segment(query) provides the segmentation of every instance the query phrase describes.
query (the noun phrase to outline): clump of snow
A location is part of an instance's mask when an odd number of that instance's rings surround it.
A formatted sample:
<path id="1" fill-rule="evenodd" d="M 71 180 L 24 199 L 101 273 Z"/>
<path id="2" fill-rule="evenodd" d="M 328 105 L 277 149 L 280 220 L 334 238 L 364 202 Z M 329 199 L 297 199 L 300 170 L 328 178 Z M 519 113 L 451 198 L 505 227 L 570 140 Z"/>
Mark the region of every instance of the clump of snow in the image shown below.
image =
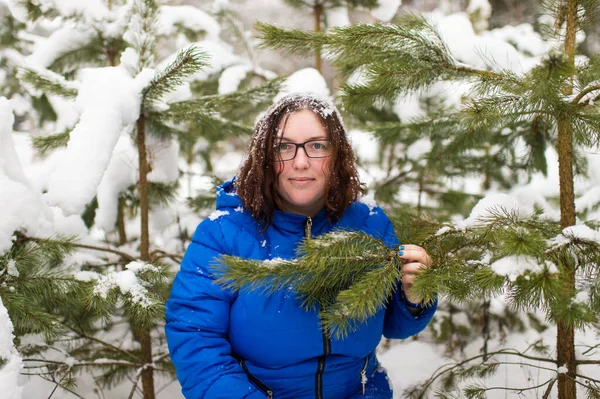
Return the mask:
<path id="1" fill-rule="evenodd" d="M 422 138 L 411 144 L 406 150 L 407 158 L 414 161 L 418 161 L 423 159 L 423 156 L 430 152 L 432 148 L 431 142 L 429 138 Z"/>
<path id="2" fill-rule="evenodd" d="M 401 0 L 379 0 L 377 7 L 371 10 L 371 15 L 375 18 L 383 22 L 388 22 L 396 15 L 397 11 L 401 4 Z"/>
<path id="3" fill-rule="evenodd" d="M 227 211 L 217 210 L 213 212 L 207 217 L 212 221 L 213 221 L 223 216 L 228 215 L 229 215 L 229 212 Z"/>
<path id="4" fill-rule="evenodd" d="M 590 294 L 588 291 L 582 290 L 581 289 L 576 295 L 573 300 L 573 303 L 580 304 L 585 304 L 589 303 L 590 298 Z"/>
<path id="5" fill-rule="evenodd" d="M 492 193 L 481 199 L 472 210 L 471 213 L 467 219 L 457 222 L 455 227 L 462 229 L 472 227 L 480 223 L 480 219 L 491 216 L 500 211 L 504 212 L 505 211 L 510 213 L 515 212 L 520 215 L 519 204 L 511 197 L 505 194 L 500 194 Z"/>
<path id="6" fill-rule="evenodd" d="M 488 21 L 491 16 L 492 8 L 488 0 L 470 0 L 467 7 L 466 12 L 471 15 L 471 19 L 473 20 L 475 29 L 479 31 L 484 30 L 488 28 Z"/>
<path id="7" fill-rule="evenodd" d="M 491 30 L 485 34 L 512 44 L 519 50 L 532 56 L 541 56 L 551 50 L 551 46 L 546 42 L 544 41 L 539 33 L 534 31 L 533 25 L 526 23 L 515 26 L 507 25 Z"/>
<path id="8" fill-rule="evenodd" d="M 143 307 L 147 307 L 153 304 L 149 297 L 147 296 L 148 290 L 141 284 L 136 275 L 136 270 L 134 266 L 132 271 L 130 269 L 117 272 L 110 272 L 104 276 L 100 277 L 97 281 L 93 291 L 94 295 L 104 299 L 106 299 L 110 291 L 116 288 L 118 288 L 121 294 L 128 296 L 131 300 L 133 302 Z"/>
<path id="9" fill-rule="evenodd" d="M 158 272 L 159 271 L 157 267 L 151 264 L 146 263 L 141 261 L 133 261 L 126 265 L 126 269 L 130 270 L 136 274 L 146 271 Z"/>
<path id="10" fill-rule="evenodd" d="M 5 399 L 21 399 L 23 389 L 19 384 L 19 377 L 23 367 L 23 361 L 13 344 L 14 335 L 13 334 L 13 325 L 7 310 L 3 304 L 1 296 L 0 299 L 0 358 L 4 363 L 0 368 L 0 386 L 2 390 L 2 397 Z"/>
<path id="11" fill-rule="evenodd" d="M 19 272 L 16 266 L 16 261 L 13 259 L 9 259 L 8 263 L 7 261 L 7 266 L 6 271 L 9 276 L 15 277 L 19 277 Z"/>
<path id="12" fill-rule="evenodd" d="M 221 95 L 232 93 L 238 90 L 239 85 L 246 77 L 249 72 L 252 71 L 252 66 L 249 64 L 239 64 L 228 67 L 224 70 L 220 76 L 219 79 L 218 93 Z"/>
<path id="13" fill-rule="evenodd" d="M 118 199 L 120 194 L 126 191 L 128 187 L 136 183 L 138 179 L 138 152 L 128 134 L 121 134 L 114 149 L 108 166 L 97 189 L 97 195 L 98 207 L 96 211 L 94 222 L 96 226 L 107 231 L 112 231 L 115 227 L 117 219 L 118 205 Z"/>
<path id="14" fill-rule="evenodd" d="M 33 190 L 24 172 L 17 154 L 12 136 L 12 129 L 14 118 L 10 101 L 0 96 L 0 185 L 1 189 L 0 194 L 0 241 L 0 255 L 12 246 L 13 235 L 15 231 L 24 229 L 31 233 L 50 228 L 52 215 L 48 209 L 43 203 L 41 195 Z"/>
<path id="15" fill-rule="evenodd" d="M 380 156 L 379 143 L 372 133 L 366 132 L 354 129 L 349 131 L 348 135 L 358 159 L 364 162 L 377 162 Z"/>
<path id="16" fill-rule="evenodd" d="M 359 198 L 359 202 L 364 204 L 367 205 L 371 213 L 377 206 L 377 204 L 374 198 L 374 194 L 373 193 L 369 193 L 364 195 Z"/>
<path id="17" fill-rule="evenodd" d="M 349 26 L 351 23 L 349 19 L 347 7 L 336 7 L 334 8 L 330 8 L 326 9 L 325 13 L 325 17 L 327 24 L 327 29 L 330 29 L 334 27 L 341 26 Z"/>
<path id="18" fill-rule="evenodd" d="M 592 241 L 600 243 L 600 231 L 595 230 L 586 225 L 581 224 L 581 225 L 570 226 L 563 229 L 561 234 L 548 240 L 547 243 L 549 247 L 554 248 L 568 244 L 575 239 L 578 239 Z"/>
<path id="19" fill-rule="evenodd" d="M 560 374 L 564 374 L 568 373 L 568 368 L 566 364 L 564 364 L 564 365 L 557 368 L 557 373 Z"/>
<path id="20" fill-rule="evenodd" d="M 47 39 L 39 40 L 34 51 L 25 60 L 26 64 L 35 67 L 42 67 L 47 68 L 58 58 L 64 54 L 84 47 L 91 42 L 96 33 L 91 29 L 82 30 L 81 28 L 65 27 L 54 31 Z"/>
<path id="21" fill-rule="evenodd" d="M 545 264 L 541 264 L 538 260 L 530 256 L 509 256 L 500 259 L 494 262 L 490 266 L 491 268 L 496 274 L 508 277 L 509 281 L 514 282 L 518 277 L 523 275 L 527 272 L 539 273 L 547 270 L 550 274 L 558 273 L 558 270 L 554 264 L 550 262 L 545 262 Z"/>
<path id="22" fill-rule="evenodd" d="M 160 182 L 168 184 L 173 183 L 179 178 L 179 169 L 178 165 L 179 155 L 179 142 L 176 140 L 161 140 L 150 137 L 147 141 L 147 147 L 152 169 L 148 175 L 147 178 L 149 182 Z"/>
<path id="23" fill-rule="evenodd" d="M 97 280 L 101 277 L 101 275 L 95 272 L 89 271 L 80 271 L 76 273 L 75 272 L 74 278 L 79 281 L 87 282 Z"/>
<path id="24" fill-rule="evenodd" d="M 490 68 L 494 70 L 501 69 L 505 69 L 520 73 L 524 71 L 524 59 L 513 46 L 502 40 L 497 39 L 493 37 L 484 37 L 476 35 L 471 22 L 466 13 L 456 13 L 447 16 L 438 11 L 435 11 L 426 15 L 429 21 L 434 25 L 441 36 L 446 43 L 450 51 L 458 61 L 467 64 L 472 67 L 483 69 Z"/>
<path id="25" fill-rule="evenodd" d="M 197 7 L 181 5 L 179 6 L 167 6 L 165 5 L 160 8 L 159 19 L 159 33 L 163 35 L 170 35 L 174 34 L 178 25 L 196 32 L 202 31 L 206 32 L 208 39 L 218 39 L 220 32 L 220 25 L 215 19 Z"/>
<path id="26" fill-rule="evenodd" d="M 395 114 L 403 121 L 407 121 L 416 118 L 421 117 L 425 115 L 425 110 L 421 107 L 419 95 L 415 94 L 411 94 L 409 95 L 401 95 L 396 98 L 393 105 L 393 109 Z"/>
<path id="27" fill-rule="evenodd" d="M 315 68 L 304 68 L 292 73 L 285 81 L 282 85 L 280 92 L 274 97 L 274 102 L 277 102 L 288 94 L 297 93 L 310 93 L 323 98 L 328 98 L 330 95 L 330 91 L 324 78 Z"/>
<path id="28" fill-rule="evenodd" d="M 141 99 L 141 89 L 138 82 L 131 78 L 123 68 L 104 68 L 86 69 L 81 71 L 82 84 L 75 104 L 82 111 L 80 120 L 71 133 L 67 148 L 55 170 L 50 177 L 47 195 L 49 204 L 58 206 L 67 214 L 80 214 L 96 194 L 97 188 L 110 161 L 113 150 L 124 127 L 134 122 L 138 116 Z"/>

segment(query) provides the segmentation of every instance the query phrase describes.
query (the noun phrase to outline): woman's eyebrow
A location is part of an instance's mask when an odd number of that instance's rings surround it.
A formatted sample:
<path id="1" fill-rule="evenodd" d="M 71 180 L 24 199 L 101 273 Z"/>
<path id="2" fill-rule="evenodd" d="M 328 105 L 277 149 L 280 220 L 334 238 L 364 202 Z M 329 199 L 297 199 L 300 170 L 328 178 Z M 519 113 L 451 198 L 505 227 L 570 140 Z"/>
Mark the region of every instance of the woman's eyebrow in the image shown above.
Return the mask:
<path id="1" fill-rule="evenodd" d="M 314 136 L 304 141 L 318 140 L 320 139 L 322 140 L 326 140 L 329 138 L 322 136 Z M 283 136 L 279 139 L 281 139 L 281 141 L 294 142 L 293 140 L 287 137 Z"/>

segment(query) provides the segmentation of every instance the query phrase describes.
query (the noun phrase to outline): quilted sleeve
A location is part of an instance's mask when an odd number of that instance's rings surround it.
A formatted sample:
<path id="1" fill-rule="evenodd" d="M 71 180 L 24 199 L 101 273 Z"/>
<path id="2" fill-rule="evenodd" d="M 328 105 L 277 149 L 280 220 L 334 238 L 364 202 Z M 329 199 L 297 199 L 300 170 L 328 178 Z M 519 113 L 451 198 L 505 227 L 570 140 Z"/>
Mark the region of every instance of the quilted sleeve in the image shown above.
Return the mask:
<path id="1" fill-rule="evenodd" d="M 246 398 L 251 399 L 267 398 L 248 379 L 242 368 L 232 356 L 228 336 L 230 307 L 235 298 L 235 294 L 220 287 L 214 280 L 210 266 L 219 255 L 228 252 L 218 219 L 214 221 L 206 220 L 199 225 L 185 254 L 173 285 L 170 298 L 166 305 L 166 323 L 165 330 L 170 353 L 184 396 L 188 399 Z"/>

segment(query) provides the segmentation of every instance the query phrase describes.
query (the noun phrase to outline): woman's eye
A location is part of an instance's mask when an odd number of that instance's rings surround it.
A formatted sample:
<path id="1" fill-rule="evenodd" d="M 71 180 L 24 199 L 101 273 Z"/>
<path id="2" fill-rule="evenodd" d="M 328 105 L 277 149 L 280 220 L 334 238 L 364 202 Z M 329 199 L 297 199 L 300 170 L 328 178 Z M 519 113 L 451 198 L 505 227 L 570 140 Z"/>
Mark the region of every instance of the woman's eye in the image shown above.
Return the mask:
<path id="1" fill-rule="evenodd" d="M 322 149 L 325 147 L 320 143 L 314 143 L 313 146 L 314 149 Z"/>
<path id="2" fill-rule="evenodd" d="M 290 145 L 286 143 L 283 143 L 279 144 L 279 148 L 278 146 L 279 151 L 285 151 L 289 149 L 290 147 Z"/>

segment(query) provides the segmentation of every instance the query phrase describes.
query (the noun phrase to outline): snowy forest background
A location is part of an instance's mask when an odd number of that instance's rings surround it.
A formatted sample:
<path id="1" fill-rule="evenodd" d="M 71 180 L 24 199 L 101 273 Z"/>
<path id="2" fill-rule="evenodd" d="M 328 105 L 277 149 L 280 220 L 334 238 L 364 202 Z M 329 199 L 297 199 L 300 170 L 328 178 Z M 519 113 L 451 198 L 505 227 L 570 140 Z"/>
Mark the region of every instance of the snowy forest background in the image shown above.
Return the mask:
<path id="1" fill-rule="evenodd" d="M 518 2 L 514 1 L 286 0 L 157 1 L 153 0 L 0 0 L 0 390 L 2 398 L 181 398 L 164 339 L 162 315 L 174 273 L 197 224 L 213 212 L 215 185 L 235 175 L 255 120 L 273 101 L 289 92 L 309 91 L 334 99 L 340 107 L 358 157 L 361 180 L 369 190 L 366 202 L 377 201 L 394 220 L 400 241 L 426 245 L 437 261 L 418 289 L 441 292 L 439 310 L 427 331 L 405 341 L 383 341 L 377 351 L 395 389 L 395 397 L 434 397 L 545 398 L 600 397 L 600 285 L 598 277 L 600 250 L 600 118 L 596 104 L 600 90 L 599 5 L 592 1 Z M 558 158 L 573 175 L 571 216 Z M 566 342 L 572 341 L 573 358 L 558 352 L 557 334 Z M 563 132 L 571 132 L 572 150 L 564 151 Z"/>

